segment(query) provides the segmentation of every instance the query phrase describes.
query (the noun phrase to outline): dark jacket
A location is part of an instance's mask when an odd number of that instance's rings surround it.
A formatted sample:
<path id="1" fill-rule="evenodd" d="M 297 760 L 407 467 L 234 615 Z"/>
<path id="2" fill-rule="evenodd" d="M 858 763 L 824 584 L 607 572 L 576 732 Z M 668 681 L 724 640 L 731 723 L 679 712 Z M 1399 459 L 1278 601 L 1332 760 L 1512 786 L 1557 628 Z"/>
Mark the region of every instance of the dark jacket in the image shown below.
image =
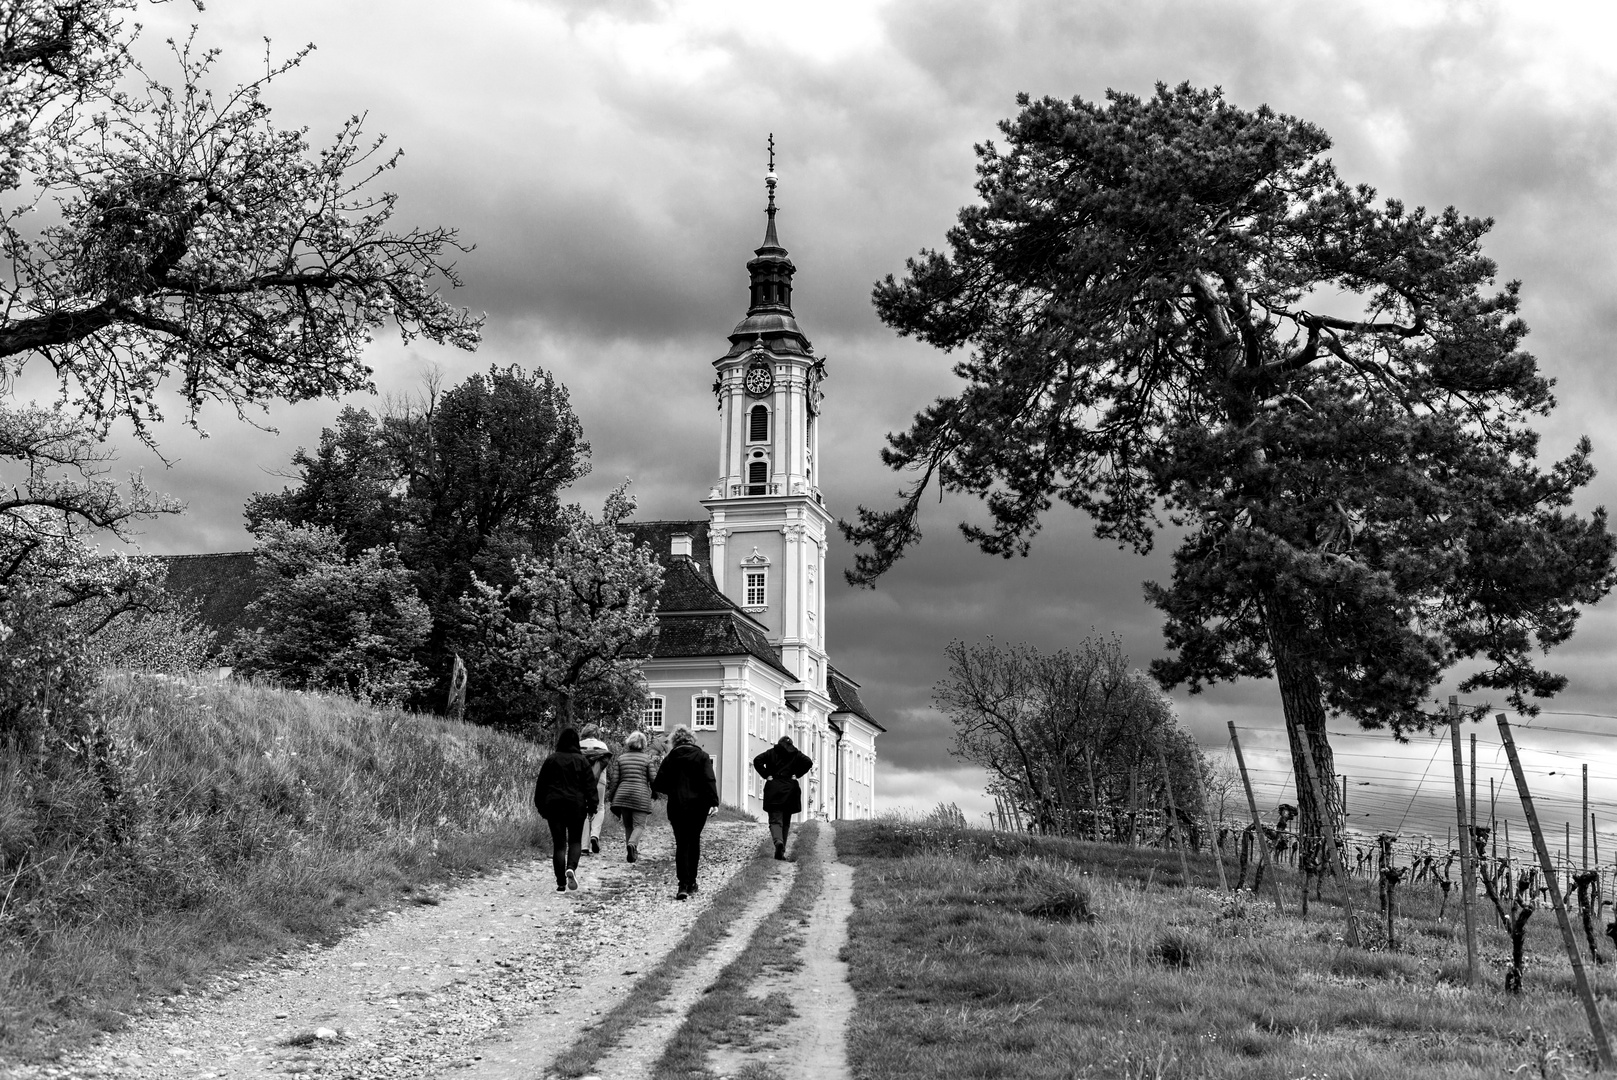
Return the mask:
<path id="1" fill-rule="evenodd" d="M 681 743 L 673 748 L 661 762 L 652 783 L 652 791 L 668 797 L 670 814 L 684 811 L 703 810 L 718 806 L 720 801 L 711 757 L 695 743 Z"/>
<path id="2" fill-rule="evenodd" d="M 652 781 L 655 771 L 650 754 L 644 750 L 627 750 L 612 762 L 607 786 L 609 805 L 615 810 L 629 810 L 641 813 L 650 813 L 653 796 Z"/>
<path id="3" fill-rule="evenodd" d="M 597 812 L 599 800 L 597 782 L 591 763 L 580 751 L 580 739 L 575 729 L 565 727 L 558 738 L 555 750 L 543 763 L 536 780 L 534 795 L 534 807 L 547 819 L 576 813 L 591 814 Z"/>
<path id="4" fill-rule="evenodd" d="M 766 813 L 779 812 L 796 814 L 801 812 L 801 788 L 797 779 L 814 768 L 814 762 L 809 756 L 792 746 L 778 743 L 753 759 L 753 768 L 766 780 L 763 796 L 763 808 Z"/>

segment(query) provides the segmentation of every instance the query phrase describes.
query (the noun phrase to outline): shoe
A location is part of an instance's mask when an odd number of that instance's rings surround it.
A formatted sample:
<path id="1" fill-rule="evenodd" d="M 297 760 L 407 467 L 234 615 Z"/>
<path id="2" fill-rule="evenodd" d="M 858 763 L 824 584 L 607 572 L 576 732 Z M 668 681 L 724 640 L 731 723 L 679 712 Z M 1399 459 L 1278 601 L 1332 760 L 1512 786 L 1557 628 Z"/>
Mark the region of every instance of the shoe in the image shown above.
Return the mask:
<path id="1" fill-rule="evenodd" d="M 567 887 L 564 883 L 557 886 L 557 892 L 565 893 L 567 891 Z"/>
<path id="2" fill-rule="evenodd" d="M 626 861 L 630 863 L 636 862 L 638 858 L 637 849 L 633 844 L 626 847 Z"/>
<path id="3" fill-rule="evenodd" d="M 592 854 L 599 854 L 601 850 L 599 839 L 597 836 L 591 836 L 589 843 L 589 852 Z"/>
<path id="4" fill-rule="evenodd" d="M 699 892 L 698 886 L 694 883 L 687 885 L 686 889 L 687 893 L 693 895 Z"/>
<path id="5" fill-rule="evenodd" d="M 570 869 L 566 871 L 565 886 L 565 890 L 577 890 L 579 886 L 575 872 Z"/>
<path id="6" fill-rule="evenodd" d="M 782 842 L 775 845 L 775 851 L 774 858 L 778 861 L 785 861 L 785 846 Z"/>
<path id="7" fill-rule="evenodd" d="M 688 893 L 682 889 L 682 890 L 677 893 L 675 899 L 679 901 L 684 901 L 688 899 Z"/>

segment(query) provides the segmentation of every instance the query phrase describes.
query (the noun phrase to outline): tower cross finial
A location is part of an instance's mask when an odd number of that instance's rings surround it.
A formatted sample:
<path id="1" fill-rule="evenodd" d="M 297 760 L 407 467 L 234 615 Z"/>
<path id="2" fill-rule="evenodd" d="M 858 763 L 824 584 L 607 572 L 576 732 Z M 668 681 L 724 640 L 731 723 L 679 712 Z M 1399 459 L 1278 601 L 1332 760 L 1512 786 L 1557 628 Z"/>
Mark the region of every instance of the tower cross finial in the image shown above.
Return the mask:
<path id="1" fill-rule="evenodd" d="M 774 159 L 775 153 L 773 135 L 771 131 L 768 138 L 768 152 L 769 156 L 768 171 L 772 174 L 775 170 L 775 163 Z"/>
<path id="2" fill-rule="evenodd" d="M 772 131 L 768 138 L 768 149 L 769 165 L 765 180 L 768 196 L 767 212 L 769 217 L 768 243 L 774 243 L 774 234 L 775 194 L 777 183 L 777 176 L 775 172 L 775 149 Z"/>

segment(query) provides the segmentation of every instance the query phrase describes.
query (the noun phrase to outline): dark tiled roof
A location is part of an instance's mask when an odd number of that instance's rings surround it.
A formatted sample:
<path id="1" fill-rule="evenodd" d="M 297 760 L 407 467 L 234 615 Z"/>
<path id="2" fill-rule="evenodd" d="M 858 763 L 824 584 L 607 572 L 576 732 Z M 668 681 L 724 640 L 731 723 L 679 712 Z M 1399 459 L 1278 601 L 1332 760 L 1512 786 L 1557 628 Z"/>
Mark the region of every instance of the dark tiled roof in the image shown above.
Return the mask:
<path id="1" fill-rule="evenodd" d="M 763 628 L 716 588 L 710 576 L 689 559 L 680 558 L 669 561 L 659 595 L 659 631 L 654 657 L 734 656 L 747 655 L 763 661 L 788 676 L 795 677 L 781 662 L 778 650 L 770 644 Z"/>
<path id="2" fill-rule="evenodd" d="M 207 626 L 218 632 L 221 645 L 249 623 L 244 609 L 258 596 L 252 551 L 209 554 L 156 556 L 167 568 L 166 587 L 172 594 L 199 602 L 199 616 Z"/>
<path id="3" fill-rule="evenodd" d="M 860 698 L 858 692 L 858 684 L 829 664 L 827 670 L 829 695 L 834 703 L 834 712 L 846 712 L 854 714 L 884 732 L 886 728 L 874 719 Z"/>
<path id="4" fill-rule="evenodd" d="M 619 526 L 622 531 L 632 536 L 636 543 L 645 542 L 665 568 L 672 562 L 672 538 L 675 534 L 684 533 L 690 536 L 692 541 L 692 559 L 711 575 L 711 553 L 709 539 L 710 520 L 704 518 L 690 521 L 669 520 L 665 521 L 626 522 Z"/>

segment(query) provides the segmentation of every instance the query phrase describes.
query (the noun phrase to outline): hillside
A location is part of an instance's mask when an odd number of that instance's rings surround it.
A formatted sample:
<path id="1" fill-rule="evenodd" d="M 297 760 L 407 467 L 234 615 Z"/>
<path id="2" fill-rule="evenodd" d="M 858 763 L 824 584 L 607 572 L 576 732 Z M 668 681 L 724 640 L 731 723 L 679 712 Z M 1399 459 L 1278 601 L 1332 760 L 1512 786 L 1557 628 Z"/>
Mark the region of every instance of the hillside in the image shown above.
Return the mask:
<path id="1" fill-rule="evenodd" d="M 0 775 L 0 846 L 7 878 L 0 897 L 0 1061 L 37 1057 L 122 1025 L 127 1014 L 222 970 L 303 942 L 329 940 L 379 907 L 427 897 L 419 889 L 462 872 L 480 871 L 531 851 L 534 833 L 527 790 L 542 755 L 538 748 L 488 730 L 393 710 L 375 710 L 345 699 L 247 685 L 116 674 L 105 681 L 95 706 L 106 735 L 107 767 L 90 774 L 68 762 L 28 771 L 12 760 Z"/>
<path id="2" fill-rule="evenodd" d="M 859 1005 L 849 1032 L 849 1056 L 860 1077 L 1176 1078 L 1345 1080 L 1580 1075 L 1593 1064 L 1593 1048 L 1552 913 L 1546 905 L 1530 921 L 1524 994 L 1508 995 L 1501 986 L 1510 945 L 1486 901 L 1477 911 L 1484 986 L 1464 988 L 1464 942 L 1457 902 L 1439 919 L 1436 887 L 1404 886 L 1394 922 L 1395 950 L 1380 935 L 1372 883 L 1352 881 L 1368 949 L 1343 945 L 1344 917 L 1334 902 L 1313 902 L 1308 919 L 1298 915 L 1298 880 L 1287 872 L 1282 880 L 1287 915 L 1276 914 L 1272 896 L 1221 892 L 1210 856 L 1191 859 L 1188 889 L 1172 852 L 950 827 L 942 822 L 883 820 L 838 827 L 840 857 L 857 868 L 848 960 Z M 1589 966 L 1602 1009 L 1609 1015 L 1617 996 L 1613 965 Z"/>

